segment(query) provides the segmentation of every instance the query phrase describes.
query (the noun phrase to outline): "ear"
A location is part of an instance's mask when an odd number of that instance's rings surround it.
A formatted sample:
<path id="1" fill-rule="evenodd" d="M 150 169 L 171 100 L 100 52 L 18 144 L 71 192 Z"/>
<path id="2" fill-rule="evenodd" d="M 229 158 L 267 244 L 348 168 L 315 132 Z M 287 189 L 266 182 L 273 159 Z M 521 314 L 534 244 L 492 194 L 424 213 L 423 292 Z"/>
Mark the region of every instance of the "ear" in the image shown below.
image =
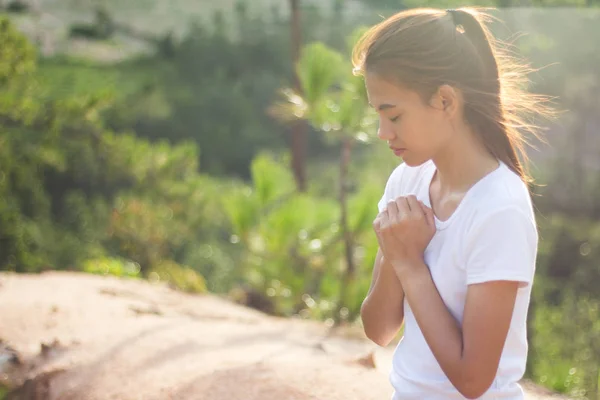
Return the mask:
<path id="1" fill-rule="evenodd" d="M 460 103 L 460 97 L 458 91 L 450 85 L 445 84 L 440 86 L 436 92 L 432 96 L 430 101 L 430 105 L 435 108 L 446 113 L 450 116 L 454 115 L 458 112 Z"/>

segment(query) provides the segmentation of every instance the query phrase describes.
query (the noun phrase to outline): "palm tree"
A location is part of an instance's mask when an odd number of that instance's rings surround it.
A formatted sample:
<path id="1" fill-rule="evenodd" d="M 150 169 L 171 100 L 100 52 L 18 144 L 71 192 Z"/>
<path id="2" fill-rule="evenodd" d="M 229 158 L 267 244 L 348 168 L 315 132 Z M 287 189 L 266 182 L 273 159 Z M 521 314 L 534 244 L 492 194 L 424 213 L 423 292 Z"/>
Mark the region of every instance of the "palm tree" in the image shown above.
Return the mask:
<path id="1" fill-rule="evenodd" d="M 348 170 L 351 160 L 352 150 L 357 142 L 366 142 L 369 138 L 367 130 L 374 122 L 373 115 L 368 110 L 366 93 L 363 80 L 353 75 L 349 63 L 345 63 L 343 55 L 331 49 L 319 42 L 308 45 L 304 48 L 296 68 L 300 92 L 288 87 L 282 90 L 284 100 L 274 105 L 270 111 L 278 118 L 285 121 L 305 120 L 317 129 L 328 135 L 331 140 L 340 145 L 338 201 L 340 208 L 340 231 L 344 245 L 344 257 L 346 265 L 341 287 L 338 311 L 344 306 L 348 289 L 356 275 L 356 264 L 354 259 L 355 241 L 354 234 L 355 230 L 350 227 L 348 215 Z M 339 319 L 340 313 L 335 313 Z"/>

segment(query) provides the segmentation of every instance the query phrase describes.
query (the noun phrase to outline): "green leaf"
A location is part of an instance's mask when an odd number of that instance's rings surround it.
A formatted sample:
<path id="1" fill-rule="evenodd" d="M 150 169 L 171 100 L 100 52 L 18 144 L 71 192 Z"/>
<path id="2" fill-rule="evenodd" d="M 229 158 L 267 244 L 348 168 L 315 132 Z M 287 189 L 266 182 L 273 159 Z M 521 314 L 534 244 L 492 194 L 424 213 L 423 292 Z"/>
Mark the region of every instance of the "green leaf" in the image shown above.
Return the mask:
<path id="1" fill-rule="evenodd" d="M 299 61 L 296 68 L 302 88 L 303 96 L 309 107 L 314 107 L 338 81 L 343 69 L 344 62 L 341 54 L 329 48 L 324 44 L 320 42 L 315 42 L 304 47 Z"/>
<path id="2" fill-rule="evenodd" d="M 263 208 L 268 206 L 282 196 L 294 191 L 293 178 L 288 167 L 281 164 L 275 161 L 274 157 L 264 153 L 258 155 L 253 161 L 251 167 L 252 178 L 258 202 Z"/>

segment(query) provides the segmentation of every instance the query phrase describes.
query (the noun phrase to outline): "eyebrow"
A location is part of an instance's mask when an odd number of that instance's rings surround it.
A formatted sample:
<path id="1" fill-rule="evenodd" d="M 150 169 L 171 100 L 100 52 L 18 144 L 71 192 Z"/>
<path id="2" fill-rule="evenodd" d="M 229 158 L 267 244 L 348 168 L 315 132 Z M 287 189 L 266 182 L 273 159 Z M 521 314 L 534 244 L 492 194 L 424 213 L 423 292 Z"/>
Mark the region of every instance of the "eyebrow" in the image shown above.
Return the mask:
<path id="1" fill-rule="evenodd" d="M 379 112 L 380 111 L 383 111 L 389 109 L 394 108 L 397 106 L 390 104 L 383 104 L 378 107 Z M 374 108 L 373 105 L 369 104 L 370 106 Z"/>

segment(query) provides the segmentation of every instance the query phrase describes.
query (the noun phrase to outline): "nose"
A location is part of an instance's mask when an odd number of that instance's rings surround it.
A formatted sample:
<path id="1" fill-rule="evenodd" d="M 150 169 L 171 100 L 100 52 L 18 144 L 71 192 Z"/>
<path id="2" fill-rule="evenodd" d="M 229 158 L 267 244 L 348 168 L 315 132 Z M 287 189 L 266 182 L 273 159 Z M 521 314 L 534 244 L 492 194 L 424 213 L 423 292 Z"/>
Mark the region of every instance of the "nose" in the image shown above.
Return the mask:
<path id="1" fill-rule="evenodd" d="M 379 122 L 378 133 L 378 137 L 383 140 L 389 141 L 395 139 L 396 135 L 391 124 L 392 123 L 387 122 L 385 118 L 380 117 Z"/>

